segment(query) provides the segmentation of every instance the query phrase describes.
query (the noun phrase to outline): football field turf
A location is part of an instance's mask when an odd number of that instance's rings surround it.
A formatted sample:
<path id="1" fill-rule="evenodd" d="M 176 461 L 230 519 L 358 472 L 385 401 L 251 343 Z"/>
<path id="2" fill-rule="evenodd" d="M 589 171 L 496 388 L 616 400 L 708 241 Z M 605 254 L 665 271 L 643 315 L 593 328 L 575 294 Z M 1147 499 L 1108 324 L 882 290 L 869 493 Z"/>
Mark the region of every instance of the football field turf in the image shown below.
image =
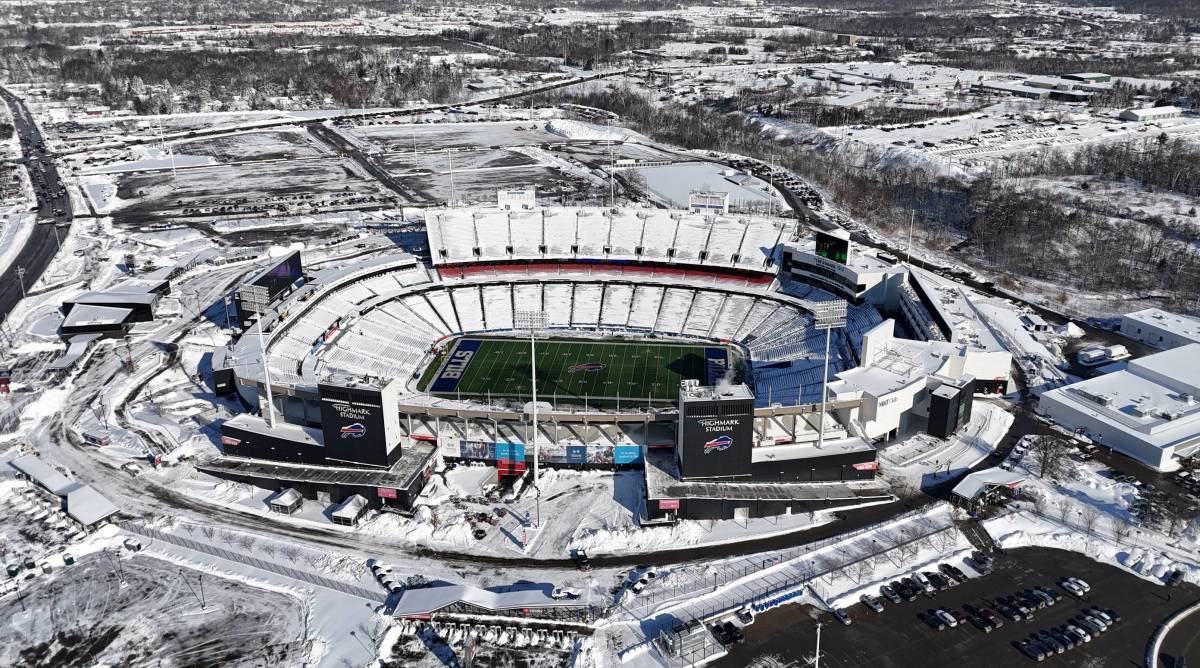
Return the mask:
<path id="1" fill-rule="evenodd" d="M 538 340 L 537 345 L 538 398 L 552 402 L 555 395 L 564 399 L 631 400 L 676 401 L 680 379 L 696 379 L 705 384 L 715 383 L 724 376 L 729 364 L 727 349 L 718 346 L 569 340 Z M 458 340 L 444 359 L 428 390 L 433 394 L 467 396 L 526 397 L 530 395 L 530 345 L 528 340 L 506 339 L 478 339 L 469 337 Z"/>

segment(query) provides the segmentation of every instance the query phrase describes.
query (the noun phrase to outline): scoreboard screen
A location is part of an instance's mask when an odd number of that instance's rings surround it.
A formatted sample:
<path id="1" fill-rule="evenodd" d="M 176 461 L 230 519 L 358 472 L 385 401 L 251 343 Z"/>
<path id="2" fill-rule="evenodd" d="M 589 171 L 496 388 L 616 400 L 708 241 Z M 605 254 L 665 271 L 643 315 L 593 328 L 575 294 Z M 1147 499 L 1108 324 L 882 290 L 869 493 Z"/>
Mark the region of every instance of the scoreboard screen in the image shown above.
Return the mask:
<path id="1" fill-rule="evenodd" d="M 847 264 L 849 251 L 849 240 L 822 232 L 818 232 L 816 236 L 816 254 L 821 257 L 843 264 Z"/>

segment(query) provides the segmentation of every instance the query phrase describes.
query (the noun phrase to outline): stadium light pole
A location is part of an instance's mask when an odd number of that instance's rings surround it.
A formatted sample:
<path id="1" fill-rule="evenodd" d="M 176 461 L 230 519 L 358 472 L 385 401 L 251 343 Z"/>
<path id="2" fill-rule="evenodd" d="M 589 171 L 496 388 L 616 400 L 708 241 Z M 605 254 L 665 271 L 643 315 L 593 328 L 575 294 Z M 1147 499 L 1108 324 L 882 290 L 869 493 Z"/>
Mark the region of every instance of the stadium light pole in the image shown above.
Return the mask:
<path id="1" fill-rule="evenodd" d="M 273 405 L 273 398 L 268 359 L 264 341 L 263 319 L 261 310 L 256 309 L 258 314 L 257 321 L 259 332 L 259 338 L 260 356 L 264 374 L 264 381 L 266 389 L 266 411 L 265 415 L 269 427 L 273 429 L 275 425 Z"/>
<path id="2" fill-rule="evenodd" d="M 531 407 L 533 462 L 533 481 L 536 499 L 537 526 L 540 527 L 539 453 L 538 430 L 538 404 L 536 374 L 536 330 L 545 329 L 547 320 L 545 311 L 520 309 L 514 312 L 514 325 L 520 329 L 528 329 L 530 338 L 531 368 Z"/>
<path id="3" fill-rule="evenodd" d="M 821 449 L 823 445 L 826 411 L 827 413 L 827 396 L 829 357 L 831 335 L 832 329 L 845 327 L 847 317 L 847 307 L 846 302 L 839 300 L 824 302 L 816 302 L 812 304 L 812 311 L 814 315 L 814 324 L 816 328 L 825 330 L 825 350 L 823 364 L 820 417 L 818 427 L 818 439 L 817 448 Z"/>

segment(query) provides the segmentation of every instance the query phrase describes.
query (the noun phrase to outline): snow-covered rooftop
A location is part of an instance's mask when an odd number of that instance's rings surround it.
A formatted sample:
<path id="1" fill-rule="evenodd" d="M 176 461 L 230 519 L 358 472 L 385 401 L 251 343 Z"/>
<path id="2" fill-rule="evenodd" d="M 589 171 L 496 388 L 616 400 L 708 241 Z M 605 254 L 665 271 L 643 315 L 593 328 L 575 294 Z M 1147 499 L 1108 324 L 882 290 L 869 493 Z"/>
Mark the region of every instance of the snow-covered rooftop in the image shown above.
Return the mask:
<path id="1" fill-rule="evenodd" d="M 1157 308 L 1149 308 L 1122 316 L 1123 320 L 1144 325 L 1162 330 L 1167 330 L 1176 335 L 1200 343 L 1200 320 L 1190 317 L 1173 313 Z"/>
<path id="2" fill-rule="evenodd" d="M 957 496 L 968 499 L 974 499 L 987 488 L 1001 486 L 1012 486 L 1022 482 L 1027 478 L 1023 474 L 998 468 L 991 468 L 969 474 L 953 488 L 952 492 Z"/>

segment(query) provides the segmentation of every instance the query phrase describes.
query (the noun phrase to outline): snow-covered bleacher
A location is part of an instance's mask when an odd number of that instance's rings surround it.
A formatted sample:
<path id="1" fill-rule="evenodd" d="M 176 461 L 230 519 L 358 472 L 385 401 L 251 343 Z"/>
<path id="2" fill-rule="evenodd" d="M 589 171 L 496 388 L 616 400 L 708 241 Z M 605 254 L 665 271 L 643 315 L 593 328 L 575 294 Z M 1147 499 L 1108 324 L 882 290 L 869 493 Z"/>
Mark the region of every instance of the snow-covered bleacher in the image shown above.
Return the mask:
<path id="1" fill-rule="evenodd" d="M 432 213 L 426 218 L 431 252 L 435 265 L 524 260 L 612 259 L 685 264 L 768 272 L 778 244 L 791 239 L 797 229 L 797 221 L 779 218 L 699 215 L 687 212 L 650 209 L 609 209 L 594 207 L 552 207 L 518 212 L 489 208 L 472 208 Z"/>

